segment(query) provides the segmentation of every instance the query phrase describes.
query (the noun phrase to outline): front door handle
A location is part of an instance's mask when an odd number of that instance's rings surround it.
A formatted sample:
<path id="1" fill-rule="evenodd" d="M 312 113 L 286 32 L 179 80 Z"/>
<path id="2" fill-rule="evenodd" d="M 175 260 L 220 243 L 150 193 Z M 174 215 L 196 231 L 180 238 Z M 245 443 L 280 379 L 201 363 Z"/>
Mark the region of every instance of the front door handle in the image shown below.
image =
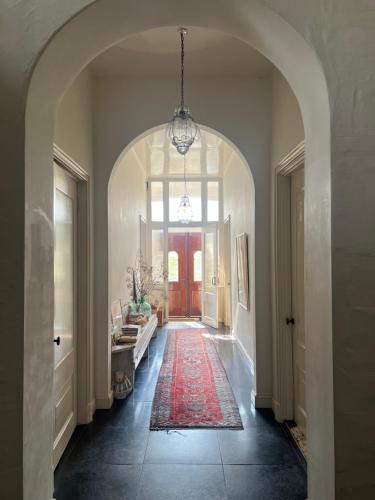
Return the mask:
<path id="1" fill-rule="evenodd" d="M 287 325 L 291 324 L 293 325 L 295 324 L 295 320 L 292 316 L 292 318 L 286 318 L 286 323 Z"/>
<path id="2" fill-rule="evenodd" d="M 59 336 L 53 340 L 55 344 L 56 342 L 57 346 L 59 346 L 61 341 L 60 336 Z"/>

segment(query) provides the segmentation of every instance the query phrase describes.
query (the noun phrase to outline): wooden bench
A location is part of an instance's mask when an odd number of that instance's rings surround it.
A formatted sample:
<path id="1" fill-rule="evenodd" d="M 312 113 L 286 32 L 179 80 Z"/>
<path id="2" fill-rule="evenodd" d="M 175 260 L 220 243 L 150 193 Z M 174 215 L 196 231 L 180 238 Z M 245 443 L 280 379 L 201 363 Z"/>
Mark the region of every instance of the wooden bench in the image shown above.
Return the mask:
<path id="1" fill-rule="evenodd" d="M 132 344 L 112 345 L 112 374 L 117 371 L 124 371 L 132 383 L 134 390 L 135 375 L 135 371 L 139 364 L 142 358 L 148 356 L 149 343 L 152 337 L 156 334 L 157 324 L 158 323 L 157 316 L 153 313 L 147 323 L 143 326 L 138 334 L 136 343 Z"/>

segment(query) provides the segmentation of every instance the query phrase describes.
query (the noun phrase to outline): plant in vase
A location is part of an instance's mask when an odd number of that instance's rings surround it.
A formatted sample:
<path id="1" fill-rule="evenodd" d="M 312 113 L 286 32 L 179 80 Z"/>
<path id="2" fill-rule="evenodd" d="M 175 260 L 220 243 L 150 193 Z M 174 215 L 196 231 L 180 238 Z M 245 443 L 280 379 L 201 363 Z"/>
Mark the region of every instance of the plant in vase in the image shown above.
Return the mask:
<path id="1" fill-rule="evenodd" d="M 127 269 L 127 276 L 126 281 L 127 287 L 131 292 L 133 303 L 132 309 L 136 312 L 144 315 L 149 318 L 151 315 L 151 306 L 146 300 L 146 299 L 154 289 L 164 282 L 167 277 L 167 272 L 163 265 L 159 266 L 149 266 L 142 255 L 141 251 L 138 250 L 134 267 L 129 266 Z"/>

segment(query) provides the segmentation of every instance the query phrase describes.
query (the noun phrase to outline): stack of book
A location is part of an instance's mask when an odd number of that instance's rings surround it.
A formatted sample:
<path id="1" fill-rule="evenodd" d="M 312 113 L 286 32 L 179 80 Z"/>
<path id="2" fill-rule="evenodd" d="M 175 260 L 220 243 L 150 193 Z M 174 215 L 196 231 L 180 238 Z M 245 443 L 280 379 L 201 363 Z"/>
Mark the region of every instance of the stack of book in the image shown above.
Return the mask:
<path id="1" fill-rule="evenodd" d="M 128 326 L 137 325 L 144 326 L 147 322 L 148 320 L 144 315 L 137 313 L 133 314 L 128 314 L 127 319 Z"/>
<path id="2" fill-rule="evenodd" d="M 121 336 L 117 339 L 117 343 L 119 344 L 130 343 L 136 343 L 138 334 L 141 328 L 140 326 L 136 325 L 125 325 L 121 328 L 122 332 Z"/>

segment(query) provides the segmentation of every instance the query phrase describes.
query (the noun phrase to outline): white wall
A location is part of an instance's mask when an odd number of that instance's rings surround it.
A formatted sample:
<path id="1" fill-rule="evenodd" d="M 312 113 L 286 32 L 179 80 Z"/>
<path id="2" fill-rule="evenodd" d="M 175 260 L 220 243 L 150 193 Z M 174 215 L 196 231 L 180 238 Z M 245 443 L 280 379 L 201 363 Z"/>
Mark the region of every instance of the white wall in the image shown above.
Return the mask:
<path id="1" fill-rule="evenodd" d="M 92 98 L 92 81 L 90 71 L 87 67 L 74 81 L 62 99 L 56 115 L 55 126 L 55 143 L 74 160 L 91 176 L 93 175 L 93 138 L 92 133 L 93 121 Z"/>
<path id="2" fill-rule="evenodd" d="M 89 185 L 90 207 L 88 216 L 89 222 L 89 237 L 90 241 L 89 250 L 90 267 L 89 274 L 90 289 L 88 290 L 89 298 L 89 329 L 88 348 L 90 352 L 90 375 L 88 380 L 89 402 L 89 408 L 84 412 L 87 417 L 78 423 L 86 423 L 95 408 L 94 379 L 94 365 L 93 361 L 94 345 L 93 339 L 94 335 L 94 315 L 93 311 L 94 297 L 94 214 L 94 178 L 93 145 L 93 108 L 92 101 L 93 93 L 92 80 L 90 71 L 87 67 L 72 83 L 63 97 L 56 113 L 54 143 L 78 164 L 89 175 Z"/>
<path id="3" fill-rule="evenodd" d="M 301 113 L 296 97 L 287 81 L 281 73 L 275 69 L 273 73 L 272 82 L 272 165 L 274 169 L 282 159 L 295 147 L 304 139 L 304 130 Z"/>
<path id="4" fill-rule="evenodd" d="M 122 159 L 119 163 L 111 178 L 109 188 L 109 277 L 109 302 L 119 298 L 125 302 L 130 301 L 130 293 L 126 286 L 127 267 L 134 265 L 138 249 L 140 248 L 140 231 L 139 216 L 146 218 L 147 207 L 146 200 L 145 174 L 133 149 L 131 149 Z"/>
<path id="5" fill-rule="evenodd" d="M 231 285 L 232 307 L 232 325 L 234 334 L 246 353 L 254 370 L 256 366 L 256 329 L 255 298 L 256 294 L 255 283 L 256 262 L 255 257 L 255 196 L 253 184 L 243 162 L 237 153 L 233 152 L 228 161 L 223 178 L 223 199 L 224 219 L 231 216 Z M 245 310 L 238 302 L 237 285 L 236 236 L 245 232 L 248 236 L 249 274 L 249 283 L 250 305 L 249 310 Z"/>
<path id="6" fill-rule="evenodd" d="M 272 312 L 273 324 L 273 349 L 274 361 L 273 365 L 274 373 L 273 401 L 272 405 L 277 419 L 282 420 L 286 418 L 290 418 L 293 413 L 293 404 L 289 404 L 288 411 L 285 410 L 285 405 L 280 404 L 280 398 L 286 399 L 285 380 L 289 381 L 288 388 L 291 388 L 293 382 L 283 374 L 286 373 L 284 363 L 278 360 L 282 351 L 285 358 L 285 347 L 282 341 L 283 333 L 284 318 L 289 317 L 291 310 L 291 297 L 288 298 L 288 292 L 280 301 L 276 291 L 282 286 L 278 281 L 276 270 L 276 266 L 283 265 L 277 251 L 277 247 L 280 233 L 277 237 L 277 221 L 282 214 L 290 211 L 289 203 L 285 208 L 281 201 L 276 199 L 276 181 L 280 189 L 281 182 L 276 173 L 276 169 L 281 161 L 304 139 L 304 132 L 302 118 L 296 97 L 288 83 L 280 72 L 274 69 L 272 80 L 272 152 L 271 175 L 271 255 L 273 294 Z M 283 177 L 283 182 L 290 198 L 290 178 Z M 287 339 L 290 339 L 290 330 L 285 334 Z M 286 240 L 291 236 L 286 235 Z M 286 303 L 285 307 L 280 305 Z M 282 234 L 286 234 L 284 230 Z"/>

